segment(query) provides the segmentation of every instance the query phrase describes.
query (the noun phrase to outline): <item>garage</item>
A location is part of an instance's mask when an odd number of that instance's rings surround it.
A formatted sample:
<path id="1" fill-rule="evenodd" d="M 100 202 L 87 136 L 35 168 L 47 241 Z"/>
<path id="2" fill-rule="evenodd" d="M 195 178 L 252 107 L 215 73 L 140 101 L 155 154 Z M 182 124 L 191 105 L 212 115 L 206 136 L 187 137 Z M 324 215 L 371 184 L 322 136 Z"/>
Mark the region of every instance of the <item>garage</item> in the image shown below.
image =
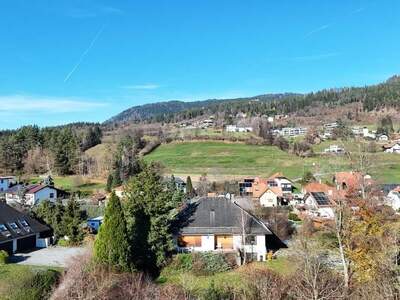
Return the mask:
<path id="1" fill-rule="evenodd" d="M 18 239 L 17 242 L 17 252 L 23 252 L 29 250 L 30 250 L 36 247 L 36 235 L 31 236 Z"/>
<path id="2" fill-rule="evenodd" d="M 0 243 L 0 251 L 3 250 L 9 253 L 10 254 L 12 254 L 13 250 L 13 242 L 11 241 L 7 241 L 9 242 Z"/>

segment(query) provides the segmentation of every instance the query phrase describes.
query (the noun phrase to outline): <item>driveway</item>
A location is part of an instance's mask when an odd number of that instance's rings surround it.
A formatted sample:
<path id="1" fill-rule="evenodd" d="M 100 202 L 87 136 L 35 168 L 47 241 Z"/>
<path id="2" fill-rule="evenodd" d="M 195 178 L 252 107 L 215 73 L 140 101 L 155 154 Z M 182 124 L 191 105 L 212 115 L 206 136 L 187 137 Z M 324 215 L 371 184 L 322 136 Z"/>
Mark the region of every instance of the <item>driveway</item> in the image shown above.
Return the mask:
<path id="1" fill-rule="evenodd" d="M 11 262 L 19 264 L 30 265 L 44 266 L 57 267 L 66 267 L 72 258 L 85 252 L 85 248 L 79 247 L 59 247 L 55 246 L 57 247 L 52 247 L 35 250 L 31 252 L 25 253 L 19 253 L 15 254 L 10 258 Z"/>

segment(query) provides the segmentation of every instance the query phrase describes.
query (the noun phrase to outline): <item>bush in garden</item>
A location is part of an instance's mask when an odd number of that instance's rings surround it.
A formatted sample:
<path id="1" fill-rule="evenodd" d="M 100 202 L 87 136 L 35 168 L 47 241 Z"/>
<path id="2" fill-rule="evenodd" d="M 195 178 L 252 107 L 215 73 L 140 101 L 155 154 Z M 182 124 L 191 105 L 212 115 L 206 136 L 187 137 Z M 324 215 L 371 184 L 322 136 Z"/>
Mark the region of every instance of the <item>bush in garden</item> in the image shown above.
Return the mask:
<path id="1" fill-rule="evenodd" d="M 190 253 L 183 253 L 181 254 L 177 254 L 174 258 L 171 264 L 171 267 L 176 270 L 181 270 L 188 271 L 192 270 L 193 264 L 193 255 Z"/>
<path id="2" fill-rule="evenodd" d="M 231 268 L 224 258 L 223 254 L 210 252 L 205 252 L 201 253 L 197 253 L 193 254 L 193 263 L 192 272 L 196 275 L 211 275 L 216 273 L 223 272 L 230 270 Z"/>
<path id="3" fill-rule="evenodd" d="M 0 253 L 0 265 L 2 265 L 7 264 L 9 256 L 7 252 L 3 250 L 1 250 Z"/>

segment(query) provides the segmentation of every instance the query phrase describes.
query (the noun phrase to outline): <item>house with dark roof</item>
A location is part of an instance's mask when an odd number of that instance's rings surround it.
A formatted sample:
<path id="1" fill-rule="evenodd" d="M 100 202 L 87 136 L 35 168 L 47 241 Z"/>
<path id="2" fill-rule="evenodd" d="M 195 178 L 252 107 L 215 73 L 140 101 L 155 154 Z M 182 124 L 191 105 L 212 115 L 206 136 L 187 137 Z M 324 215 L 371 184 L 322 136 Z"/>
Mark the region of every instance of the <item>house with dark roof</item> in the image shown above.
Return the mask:
<path id="1" fill-rule="evenodd" d="M 194 200 L 186 205 L 181 211 L 179 217 L 179 232 L 177 232 L 177 247 L 179 251 L 197 251 L 201 252 L 212 251 L 234 253 L 241 254 L 245 253 L 252 258 L 262 261 L 266 259 L 266 254 L 270 251 L 274 251 L 287 246 L 271 231 L 268 225 L 243 208 L 233 200 L 219 197 L 202 197 Z"/>
<path id="2" fill-rule="evenodd" d="M 26 185 L 20 184 L 14 186 L 10 188 L 6 191 L 6 200 L 7 204 L 19 203 L 24 205 L 33 206 L 39 204 L 42 200 L 56 201 L 58 194 L 59 190 L 52 186 L 40 184 L 36 184 Z"/>
<path id="3" fill-rule="evenodd" d="M 308 213 L 313 217 L 317 217 L 329 219 L 333 219 L 334 217 L 334 206 L 333 204 L 326 193 L 322 192 L 311 192 L 306 194 L 304 199 L 305 207 Z"/>
<path id="4" fill-rule="evenodd" d="M 9 253 L 22 252 L 38 247 L 47 247 L 50 243 L 50 238 L 52 234 L 51 229 L 25 214 L 0 201 L 0 250 L 4 250 Z"/>

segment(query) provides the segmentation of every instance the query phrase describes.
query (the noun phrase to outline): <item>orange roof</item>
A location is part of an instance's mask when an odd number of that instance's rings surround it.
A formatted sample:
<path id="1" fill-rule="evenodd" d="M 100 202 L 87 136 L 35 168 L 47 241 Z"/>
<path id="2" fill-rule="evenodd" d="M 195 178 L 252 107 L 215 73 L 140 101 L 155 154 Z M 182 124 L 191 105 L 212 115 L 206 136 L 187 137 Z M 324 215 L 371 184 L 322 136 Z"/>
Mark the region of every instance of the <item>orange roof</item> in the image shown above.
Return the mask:
<path id="1" fill-rule="evenodd" d="M 268 187 L 266 181 L 261 179 L 257 177 L 254 182 L 252 188 L 253 197 L 258 198 L 265 192 Z"/>
<path id="2" fill-rule="evenodd" d="M 304 186 L 303 188 L 306 193 L 315 192 L 323 192 L 327 194 L 329 190 L 334 190 L 334 188 L 326 184 L 317 182 L 311 182 Z"/>
<path id="3" fill-rule="evenodd" d="M 362 175 L 360 172 L 356 172 L 350 171 L 352 172 L 339 172 L 335 174 L 335 182 L 340 185 L 341 185 L 345 184 L 347 188 L 352 189 L 358 189 L 362 181 Z"/>

